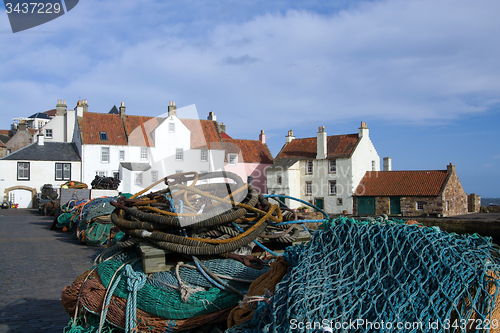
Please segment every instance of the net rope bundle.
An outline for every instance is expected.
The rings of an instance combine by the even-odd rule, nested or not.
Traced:
[[[499,277],[500,264],[498,248],[489,239],[476,235],[457,235],[415,224],[409,225],[400,222],[378,221],[356,221],[343,218],[324,224],[325,229],[317,231],[307,245],[289,247],[284,256],[286,260],[292,267],[289,272],[277,286],[275,293],[267,302],[263,301],[254,306],[255,314],[252,319],[230,329],[225,332],[321,332],[324,327],[331,327],[337,332],[398,332],[397,326],[377,328],[367,323],[422,323],[421,327],[415,326],[405,332],[443,332],[457,320],[460,326],[461,321],[490,319],[499,293]],[[359,320],[364,320],[362,325],[346,329],[335,325]],[[294,322],[303,324],[302,329],[292,326]],[[437,321],[437,330],[428,325]],[[478,328],[476,332],[487,332]]]

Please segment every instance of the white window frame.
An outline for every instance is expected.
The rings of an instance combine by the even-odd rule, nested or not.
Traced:
[[[108,141],[108,135],[106,131],[101,131],[99,132],[100,138],[100,140],[103,141]]]
[[[203,148],[200,152],[200,159],[202,162],[207,161],[208,161],[208,150],[204,149]]]
[[[175,123],[173,122],[169,122],[168,125],[168,132],[171,133],[175,133]]]
[[[151,182],[157,182],[158,180],[158,171],[156,170],[152,170],[151,173]]]
[[[372,160],[372,171],[376,171],[376,161],[374,160]]]
[[[233,165],[233,166],[237,165],[238,154],[228,154],[228,161],[229,165]]]
[[[30,162],[18,162],[17,165],[17,180],[30,180]]]
[[[336,160],[329,160],[329,173],[336,173]]]
[[[176,152],[175,159],[177,161],[183,161],[184,154],[183,153],[183,148],[176,148]]]
[[[179,174],[183,173],[183,170],[177,170],[176,169],[175,174]]]
[[[312,195],[312,182],[308,181],[305,184],[305,195]]]
[[[142,185],[142,173],[137,173],[135,177],[135,185]]]
[[[336,195],[337,193],[337,181],[335,180],[329,180],[328,185],[328,191],[329,195]]]
[[[125,159],[125,150],[120,150],[119,153],[119,159],[120,161],[124,161]]]
[[[311,161],[306,161],[306,170],[305,170],[307,175],[312,175],[313,173],[313,162]]]
[[[105,171],[96,171],[96,175],[100,177],[105,177],[107,176],[107,172]]]
[[[55,163],[55,181],[71,180],[71,163]],[[58,171],[60,174],[59,178],[58,176]],[[69,173],[66,172],[69,171]],[[69,170],[68,168],[69,166]]]
[[[147,160],[148,158],[148,147],[140,147],[140,159],[143,160]]]
[[[110,148],[108,147],[101,147],[101,163],[110,163]]]
[[[416,210],[419,211],[423,211],[424,209],[425,202],[423,201],[417,201],[416,204]]]
[[[51,129],[45,129],[45,138],[49,138],[49,139],[53,138],[53,130]]]

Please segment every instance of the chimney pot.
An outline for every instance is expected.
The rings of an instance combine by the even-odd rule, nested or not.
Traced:
[[[383,171],[392,171],[392,161],[391,157],[385,157],[383,160]]]

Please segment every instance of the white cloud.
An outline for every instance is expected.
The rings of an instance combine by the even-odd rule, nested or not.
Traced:
[[[305,115],[308,121],[333,122],[348,118],[376,115],[389,120],[424,122],[452,119],[468,114],[485,111],[499,102],[500,91],[499,44],[493,42],[500,31],[500,22],[494,15],[500,11],[500,3],[493,1],[413,1],[391,0],[368,3],[327,15],[298,10],[266,13],[239,20],[219,21],[217,16],[181,17],[182,9],[161,2],[139,1],[104,2],[80,1],[77,7],[47,28],[59,33],[40,35],[0,35],[0,43],[7,45],[0,59],[5,69],[0,74],[0,123],[4,129],[13,117],[4,110],[44,110],[53,107],[58,98],[74,104],[79,97],[88,99],[91,111],[107,112],[113,105],[125,100],[128,113],[154,116],[165,112],[168,100],[175,100],[178,105],[196,104],[201,116],[213,110],[220,120],[244,134],[258,132],[264,124],[268,128],[286,128],[303,124]],[[210,3],[203,8],[215,12]]]

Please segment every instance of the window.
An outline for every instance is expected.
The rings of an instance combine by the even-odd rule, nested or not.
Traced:
[[[120,179],[119,174],[119,172],[118,171],[114,171],[113,174],[113,178],[119,180]]]
[[[306,164],[306,174],[312,174],[313,172],[313,162],[311,161],[307,161]]]
[[[17,180],[30,180],[30,163],[28,162],[18,162],[17,165]]]
[[[45,132],[45,138],[51,138],[53,137],[52,133],[52,129],[46,129]]]
[[[183,149],[181,148],[177,148],[176,151],[176,160],[178,161],[182,161],[183,159]]]
[[[70,180],[71,178],[71,163],[55,163],[55,180]]]
[[[124,161],[125,159],[125,152],[124,150],[120,150],[119,153],[119,159],[120,161]]]
[[[329,195],[336,195],[337,191],[336,190],[336,181],[334,180],[330,180],[329,183]]]
[[[151,171],[151,182],[157,182],[158,180],[158,171]]]
[[[373,159],[372,162],[372,171],[376,171],[376,163]]]
[[[343,204],[343,199],[341,198],[337,198],[337,204],[338,206],[342,206]]]
[[[336,160],[329,160],[329,173],[336,173]]]
[[[423,210],[424,208],[424,202],[422,201],[417,201],[416,205],[416,209],[419,210]]]
[[[140,150],[140,158],[143,160],[148,158],[148,148],[146,147],[141,147]]]
[[[183,173],[183,170],[177,170],[176,169],[175,174],[179,174]]]
[[[230,166],[231,165],[236,165],[237,163],[237,154],[229,154],[228,158]]]
[[[100,177],[106,177],[106,171],[96,171],[96,175],[98,175]]]
[[[100,132],[100,139],[103,141],[108,141],[108,139],[107,132]]]
[[[282,184],[282,177],[283,176],[279,175],[277,177],[277,184],[280,185]]]
[[[169,123],[168,132],[173,133],[175,132],[175,123],[171,122]]]
[[[306,195],[312,195],[312,182],[306,182],[306,184],[304,185],[306,185],[305,189]]]
[[[101,162],[104,163],[109,163],[109,147],[101,147]]]
[[[136,173],[135,184],[138,185],[142,185],[142,173],[138,173],[137,175]]]
[[[208,150],[201,150],[200,155],[201,153],[201,161],[208,161]]]
[[[7,149],[7,155],[10,155],[11,153],[11,149]]]

